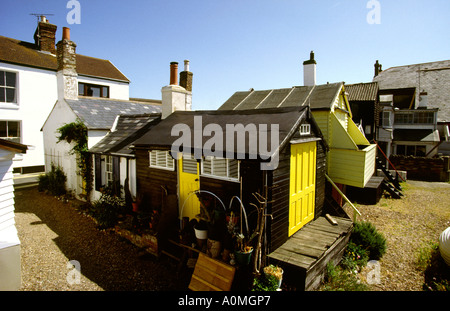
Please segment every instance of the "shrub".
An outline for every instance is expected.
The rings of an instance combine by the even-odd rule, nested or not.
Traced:
[[[351,237],[351,242],[362,247],[367,250],[369,259],[373,259],[378,260],[383,256],[386,251],[386,240],[382,234],[378,232],[374,225],[369,222],[355,222],[354,225]]]
[[[353,271],[365,266],[369,259],[369,253],[363,246],[355,244],[354,242],[350,241],[345,249],[341,264],[344,268]]]
[[[100,228],[104,229],[112,227],[117,223],[120,214],[124,213],[125,209],[125,200],[120,197],[113,195],[108,192],[102,194],[99,200],[93,202],[91,211],[94,217],[97,221]]]
[[[38,180],[39,182],[38,187],[38,191],[49,191],[53,195],[58,196],[66,194],[66,189],[65,185],[67,178],[63,171],[59,166],[57,167],[52,164],[51,171],[39,176]]]
[[[254,281],[252,291],[276,291],[278,288],[278,280],[274,275],[262,273],[259,277],[255,278]]]

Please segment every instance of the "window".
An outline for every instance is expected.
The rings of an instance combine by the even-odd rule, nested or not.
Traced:
[[[109,98],[109,86],[105,86],[92,84],[84,83],[80,82],[79,84],[78,82],[78,95],[80,96],[101,97],[105,98]]]
[[[426,155],[426,146],[422,145],[397,145],[396,154],[399,155],[414,156],[421,157],[425,157]]]
[[[113,183],[113,164],[112,157],[110,156],[105,156],[105,175],[106,179],[105,182],[107,187],[111,186]]]
[[[16,88],[16,73],[12,72],[2,71],[0,71],[0,103],[17,103]]]
[[[225,178],[235,180],[239,180],[239,162],[234,159],[228,159],[213,157],[207,157],[202,160],[202,174],[211,176]]]
[[[382,126],[385,127],[392,127],[391,120],[391,112],[389,111],[383,111],[382,114]]]
[[[310,124],[302,124],[300,128],[300,135],[309,135],[310,133]]]
[[[20,133],[20,121],[0,121],[0,138],[8,140],[19,143],[21,142]]]
[[[150,162],[150,167],[159,168],[163,169],[174,170],[174,160],[171,156],[169,152],[170,151],[157,150],[153,150],[149,152]]]
[[[435,112],[425,111],[416,111],[412,112],[399,112],[395,114],[395,123],[398,124],[433,124],[434,122],[434,116]]]

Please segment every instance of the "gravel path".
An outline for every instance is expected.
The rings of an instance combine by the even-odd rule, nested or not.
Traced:
[[[185,290],[187,281],[177,279],[174,262],[164,258],[158,259],[134,246],[114,233],[98,230],[92,219],[78,212],[76,208],[76,201],[63,202],[49,195],[41,193],[35,187],[15,191],[15,203],[16,225],[21,243],[22,285],[21,291],[73,291],[156,290],[160,291],[171,290]],[[79,262],[81,277],[77,279],[78,274],[72,265],[68,264],[72,259]]]
[[[383,198],[377,205],[357,205],[363,216],[357,220],[371,221],[379,232],[383,233],[387,241],[387,251],[380,261],[381,283],[370,285],[370,290],[395,291],[421,291],[424,280],[424,274],[418,270],[416,265],[420,249],[427,246],[431,242],[438,242],[439,234],[450,225],[450,183],[425,182],[409,180],[404,187],[404,197],[400,200]]]

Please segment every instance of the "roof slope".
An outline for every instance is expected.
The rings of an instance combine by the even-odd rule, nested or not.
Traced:
[[[330,109],[334,101],[342,87],[344,83],[338,83],[310,86],[296,86],[291,88],[256,91],[252,89],[248,91],[240,91],[233,94],[218,110],[242,110],[268,108],[272,108],[297,107],[309,105],[311,110],[320,109]]]
[[[373,81],[378,82],[380,90],[398,89],[405,88],[416,88],[415,107],[418,107],[419,99],[419,92],[425,91],[428,95],[428,108],[439,108],[438,117],[438,122],[450,122],[450,60],[431,62],[404,66],[392,67],[382,71],[378,76],[374,77]]]
[[[346,84],[345,87],[345,91],[348,93],[347,97],[349,101],[369,101],[373,102],[377,101],[378,91],[378,83],[376,82],[371,82],[369,83]]]
[[[180,136],[171,136],[172,130],[176,125],[186,125],[190,130],[190,136],[182,146],[186,148],[202,149],[210,139],[221,141],[219,144],[214,144],[214,151],[223,154],[230,152],[236,154],[243,154],[251,156],[272,156],[277,149],[282,147],[287,143],[302,120],[307,116],[308,107],[270,108],[269,109],[231,110],[197,111],[176,111],[167,117],[139,139],[135,141],[133,145],[137,148],[150,146],[170,149],[182,137],[187,134],[180,132]],[[267,141],[266,150],[260,150],[259,139],[252,140],[251,135],[244,133],[249,131],[251,127],[257,129],[260,136],[262,134],[267,135]],[[204,128],[208,125],[214,125],[214,128],[220,127],[222,133],[215,132],[213,136],[203,135]],[[238,138],[234,138],[234,146],[228,146],[230,135],[234,135],[238,132],[237,136],[243,136],[245,140],[245,146],[237,145]],[[273,130],[272,125],[278,125],[278,143],[274,142],[275,148],[270,148],[273,147],[271,139]],[[261,125],[266,125],[266,130],[261,133]],[[250,148],[250,142],[256,143],[255,148]],[[239,126],[241,130],[234,128]],[[246,129],[242,131],[242,126]]]
[[[0,62],[4,62],[43,69],[55,71],[57,70],[57,61],[56,56],[49,53],[39,51],[35,44],[14,39],[2,36],[0,36]],[[77,54],[76,56],[77,66],[77,73],[80,75],[84,75],[129,82],[129,79],[108,60],[101,59]]]
[[[114,130],[110,132],[99,142],[96,145],[89,149],[90,152],[95,153],[109,154],[132,155],[132,150],[128,148],[135,140],[139,138],[151,128],[151,127],[159,122],[161,115],[159,114],[148,114],[144,115],[122,115],[118,116],[117,124]]]
[[[85,124],[87,128],[91,130],[95,129],[108,130],[113,126],[115,120],[118,115],[133,115],[157,113],[161,113],[161,105],[151,105],[140,102],[106,99],[87,97],[79,97],[79,100],[72,100],[64,99],[77,116]]]

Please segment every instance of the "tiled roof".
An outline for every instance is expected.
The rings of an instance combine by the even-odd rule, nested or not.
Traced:
[[[113,125],[115,120],[118,115],[133,115],[157,113],[161,113],[161,106],[155,105],[145,104],[141,102],[106,99],[87,97],[79,97],[79,100],[72,100],[64,99],[77,116],[85,124],[88,129],[96,129],[109,130]]]
[[[158,123],[160,119],[160,114],[148,114],[144,115],[122,115],[118,116],[117,124],[114,130],[110,132],[99,142],[88,150],[93,153],[109,154],[132,155],[132,150],[128,148],[135,140],[139,138],[145,133],[154,125]]]
[[[378,83],[376,82],[372,82],[368,83],[348,84],[347,84],[343,87],[345,87],[345,91],[348,93],[347,97],[349,101],[369,101],[374,102],[377,100],[378,92]]]
[[[378,83],[380,90],[400,89],[409,88],[416,88],[415,107],[417,107],[419,102],[419,92],[425,91],[428,95],[428,108],[439,108],[438,117],[438,121],[443,122],[450,122],[450,60],[443,61],[431,62],[404,66],[392,67],[382,71],[378,76],[374,77],[373,81]]]
[[[310,86],[297,86],[290,88],[257,91],[253,90],[235,92],[218,110],[242,110],[268,108],[279,108],[310,105],[311,110],[320,109],[330,109],[334,101],[342,87],[343,83],[338,83]]]
[[[57,61],[56,56],[49,53],[39,51],[35,44],[14,39],[2,36],[0,36],[0,62],[4,62],[55,71],[57,70]],[[128,78],[122,73],[108,60],[101,59],[77,54],[76,58],[77,64],[76,70],[79,75],[84,75],[129,82]]]

